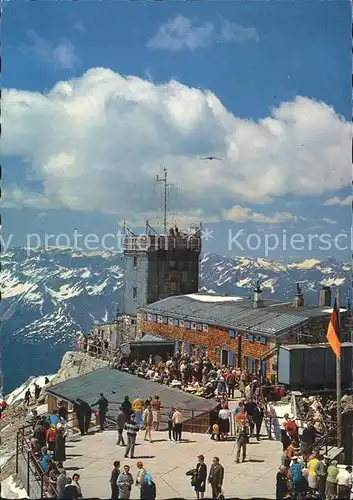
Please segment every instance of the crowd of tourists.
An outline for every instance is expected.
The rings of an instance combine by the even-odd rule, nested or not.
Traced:
[[[285,414],[281,426],[281,438],[283,450],[279,472],[277,473],[276,492],[277,499],[290,498],[318,498],[330,500],[337,498],[349,499],[351,495],[352,481],[352,467],[338,468],[338,462],[323,455],[317,448],[317,430],[313,421],[308,421],[300,436],[296,419],[293,415]]]
[[[38,468],[37,473],[46,477],[47,481],[44,485],[48,490],[52,486],[52,491],[57,492],[58,499],[78,499],[82,498],[82,492],[79,482],[80,478],[79,474],[75,473],[69,478],[63,464],[66,460],[66,440],[69,430],[68,421],[68,410],[67,405],[63,402],[59,402],[58,409],[55,409],[47,415],[39,415],[36,409],[32,410],[27,420],[30,425],[32,430],[30,438],[31,449],[32,453],[35,458],[35,463]]]

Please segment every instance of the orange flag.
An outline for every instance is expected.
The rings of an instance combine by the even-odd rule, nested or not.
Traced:
[[[332,310],[330,321],[327,332],[327,340],[335,354],[338,359],[342,358],[341,357],[341,347],[339,329],[339,312],[337,306],[337,302],[335,298],[333,312]]]

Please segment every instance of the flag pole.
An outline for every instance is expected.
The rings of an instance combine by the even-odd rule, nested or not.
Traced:
[[[340,357],[336,356],[336,390],[337,412],[337,447],[341,447],[341,439],[342,431],[341,433],[342,421],[341,395],[341,361]],[[337,315],[338,323],[338,330],[340,333],[340,292],[339,287],[337,287],[336,294]]]

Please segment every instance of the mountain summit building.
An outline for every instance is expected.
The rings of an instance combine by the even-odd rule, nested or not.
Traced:
[[[137,322],[137,311],[143,306],[174,296],[197,293],[199,288],[199,265],[201,249],[202,232],[201,225],[192,227],[187,231],[181,231],[176,227],[172,227],[164,234],[158,234],[146,220],[145,234],[136,235],[124,225],[123,244],[124,284],[121,308],[114,323],[108,323],[94,325],[93,332],[103,339],[107,339],[112,347],[116,347],[121,344],[135,339],[138,333]]]
[[[328,322],[331,311],[328,293],[325,302],[321,296],[319,305],[304,305],[304,297],[298,285],[293,302],[283,302],[263,299],[262,291],[258,283],[253,294],[253,298],[245,299],[234,297],[200,293],[169,297],[151,304],[143,306],[138,310],[138,329],[141,335],[156,335],[175,343],[175,350],[190,356],[198,356],[206,352],[213,362],[245,369],[252,373],[260,373],[275,379],[277,372],[277,360],[278,346],[282,344],[311,344],[325,342]],[[342,323],[342,341],[347,340],[346,316],[348,311],[343,310],[341,315]]]

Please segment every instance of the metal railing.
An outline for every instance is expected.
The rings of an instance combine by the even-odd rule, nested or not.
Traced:
[[[58,498],[58,493],[54,485],[47,476],[33,450],[30,442],[28,438],[30,434],[26,431],[32,430],[32,425],[30,424],[22,427],[18,431],[16,437],[16,474],[19,474],[19,465],[21,457],[26,464],[27,468],[26,478],[27,482],[26,487],[27,493],[30,497],[31,483],[31,477],[40,486],[40,498]]]
[[[334,447],[337,440],[337,424],[330,422],[320,420],[316,419],[309,419],[314,425],[318,423],[323,426],[323,430],[317,430],[316,438],[314,444],[313,442],[313,447],[318,451],[325,449],[325,454],[327,454],[330,448]],[[280,426],[280,422],[284,420],[284,417],[267,414],[265,417],[265,421],[268,433],[269,440],[272,440],[272,429],[273,431],[275,420]],[[302,423],[297,423],[298,430],[306,428]]]

